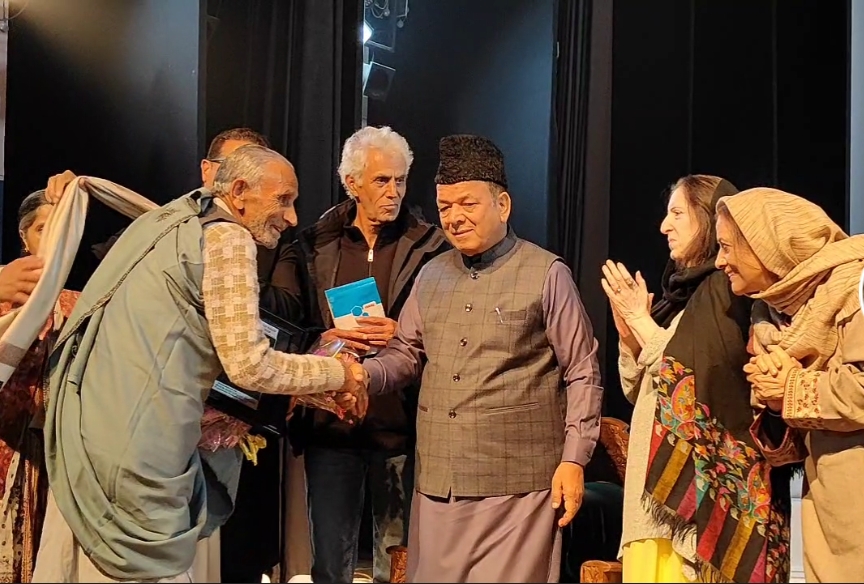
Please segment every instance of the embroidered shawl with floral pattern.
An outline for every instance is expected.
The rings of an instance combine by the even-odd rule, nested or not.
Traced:
[[[698,568],[704,581],[725,582],[787,582],[789,573],[788,488],[789,470],[771,468],[755,445],[749,431],[754,417],[750,402],[750,387],[741,368],[750,359],[746,349],[750,320],[749,300],[732,295],[726,275],[718,271],[707,277],[689,299],[676,331],[664,352],[657,389],[658,397],[644,498],[657,518],[679,533],[695,530]]]

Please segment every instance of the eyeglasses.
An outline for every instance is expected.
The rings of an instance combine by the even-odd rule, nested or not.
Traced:
[[[209,158],[205,159],[213,163],[220,164],[224,162],[226,158],[225,157],[221,157],[219,158]]]

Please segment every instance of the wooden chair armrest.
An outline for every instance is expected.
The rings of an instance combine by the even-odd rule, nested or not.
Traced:
[[[581,575],[580,580],[584,583],[622,583],[622,565],[619,561],[611,562],[599,560],[590,560],[583,563],[580,570]]]
[[[629,424],[615,418],[607,417],[601,418],[600,441],[613,462],[622,484],[623,485],[625,479],[626,469],[627,453],[629,445]]]

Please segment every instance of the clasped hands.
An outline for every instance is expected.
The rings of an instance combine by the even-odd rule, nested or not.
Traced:
[[[776,412],[782,411],[783,398],[785,393],[785,388],[789,373],[794,369],[803,367],[800,362],[786,353],[783,349],[777,346],[772,346],[767,353],[752,358],[744,367],[744,371],[750,384],[755,398],[772,410]]]

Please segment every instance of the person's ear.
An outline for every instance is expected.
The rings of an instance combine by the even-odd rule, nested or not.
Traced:
[[[349,175],[345,177],[346,190],[349,196],[356,198],[357,194],[357,190],[359,186],[359,181],[353,176]]]
[[[21,240],[23,248],[26,253],[31,253],[27,244],[27,243],[24,231],[19,230],[19,236]]]
[[[509,219],[511,212],[511,207],[512,203],[511,198],[508,192],[504,191],[497,196],[495,203],[497,211],[500,219],[502,223],[506,223]]]
[[[231,183],[230,192],[232,203],[235,208],[239,210],[243,209],[245,206],[245,197],[248,190],[248,183],[242,179],[236,179]]]
[[[202,184],[206,184],[208,180],[208,176],[213,166],[212,162],[206,159],[202,159],[200,163],[201,180]]]

